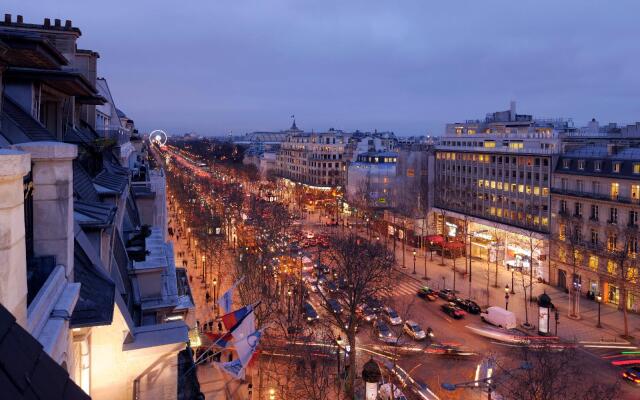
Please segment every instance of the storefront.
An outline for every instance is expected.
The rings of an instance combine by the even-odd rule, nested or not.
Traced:
[[[437,223],[437,232],[444,236],[447,242],[459,242],[470,251],[470,256],[475,259],[486,260],[497,262],[504,267],[532,275],[534,279],[539,279],[548,282],[548,262],[547,258],[548,244],[542,234],[528,232],[518,228],[466,216],[452,212],[447,212],[444,216],[436,211],[435,216]]]

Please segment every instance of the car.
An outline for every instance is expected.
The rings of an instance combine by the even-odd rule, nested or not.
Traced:
[[[416,340],[421,340],[425,339],[427,335],[424,330],[420,326],[420,325],[415,322],[411,320],[407,320],[403,326],[403,331],[409,336]]]
[[[476,303],[469,299],[465,299],[457,298],[453,301],[458,307],[471,314],[480,314],[481,310],[480,306]]]
[[[332,281],[328,281],[325,285],[325,286],[329,293],[334,294],[338,291],[338,288],[336,284]]]
[[[440,298],[445,300],[449,302],[453,301],[456,297],[454,291],[451,289],[444,288],[446,289],[442,289],[437,293]]]
[[[348,287],[348,282],[346,278],[342,277],[341,277],[337,279],[337,284],[340,289],[344,289]]]
[[[364,320],[368,322],[372,322],[376,320],[377,316],[374,310],[370,308],[365,305],[360,309],[361,315]]]
[[[423,299],[431,301],[435,301],[437,299],[438,295],[434,290],[426,286],[421,288],[417,291],[417,296]]]
[[[441,310],[450,316],[456,319],[460,319],[464,317],[465,313],[465,312],[456,306],[455,303],[451,302],[447,302],[441,306]]]
[[[623,371],[622,374],[623,379],[632,383],[636,384],[640,384],[640,366],[636,365],[637,366],[632,366]]]
[[[312,283],[309,283],[309,286],[312,292],[317,293],[319,289],[318,283],[316,282]]]
[[[388,306],[383,308],[382,313],[383,317],[393,326],[399,325],[403,323],[401,318],[395,310]]]
[[[327,307],[332,313],[337,314],[341,314],[343,310],[343,308],[341,304],[335,299],[328,299],[327,302]]]
[[[306,318],[307,322],[313,322],[319,319],[319,316],[317,312],[311,303],[307,302],[303,302],[303,311]]]
[[[375,298],[370,297],[370,298],[365,299],[365,305],[372,309],[375,312],[380,312],[383,306],[381,301]]]
[[[380,320],[376,320],[375,325],[375,332],[379,340],[385,343],[395,344],[397,340],[397,337],[390,328],[384,321]]]

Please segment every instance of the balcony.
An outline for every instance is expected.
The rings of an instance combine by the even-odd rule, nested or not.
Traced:
[[[640,199],[636,197],[627,197],[618,195],[604,194],[597,193],[584,191],[573,190],[558,188],[551,188],[551,194],[558,194],[576,197],[586,198],[604,201],[621,203],[634,204],[640,204]]]
[[[607,224],[612,225],[617,225],[617,219],[611,219],[611,218],[607,220]]]

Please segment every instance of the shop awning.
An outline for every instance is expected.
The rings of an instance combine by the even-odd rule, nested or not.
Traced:
[[[426,240],[433,244],[441,244],[445,241],[444,240],[443,236],[439,235],[429,235],[431,236],[426,236]]]
[[[458,242],[447,242],[444,244],[444,248],[448,250],[456,250],[461,249],[464,247],[464,243]]]

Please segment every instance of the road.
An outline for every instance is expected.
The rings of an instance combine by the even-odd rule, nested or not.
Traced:
[[[440,343],[454,344],[477,355],[473,356],[453,358],[434,354],[427,354],[424,350],[425,344],[410,342],[397,348],[386,346],[378,341],[369,325],[362,326],[358,335],[359,360],[358,365],[362,365],[373,355],[388,357],[399,352],[403,353],[396,362],[415,379],[424,382],[442,399],[453,398],[452,393],[442,389],[441,383],[454,383],[474,380],[479,365],[489,357],[508,358],[512,348],[473,334],[465,326],[471,324],[482,324],[478,316],[468,315],[461,320],[454,320],[439,310],[444,301],[439,299],[434,302],[428,302],[417,297],[416,292],[425,283],[399,271],[393,271],[394,289],[389,293],[384,293],[385,303],[395,308],[404,320],[411,319],[419,323],[425,329],[430,326],[435,334],[435,340]],[[603,358],[610,354],[611,350],[604,348],[578,352],[579,361],[584,367],[584,379],[591,379],[599,381],[612,381],[620,371],[613,367]],[[318,233],[327,233],[340,228],[328,227],[318,222],[322,219],[316,214],[308,214],[301,221],[301,229]],[[460,389],[454,393],[455,398],[475,399],[486,398],[486,394],[477,389]],[[638,399],[638,391],[633,387],[623,384],[620,399]],[[191,170],[203,175],[209,173],[182,158],[180,162],[188,165]],[[248,181],[244,186],[248,190],[247,195],[257,195],[257,188]],[[312,295],[317,310],[321,309],[318,296]],[[308,249],[308,253],[315,254],[315,249]]]

